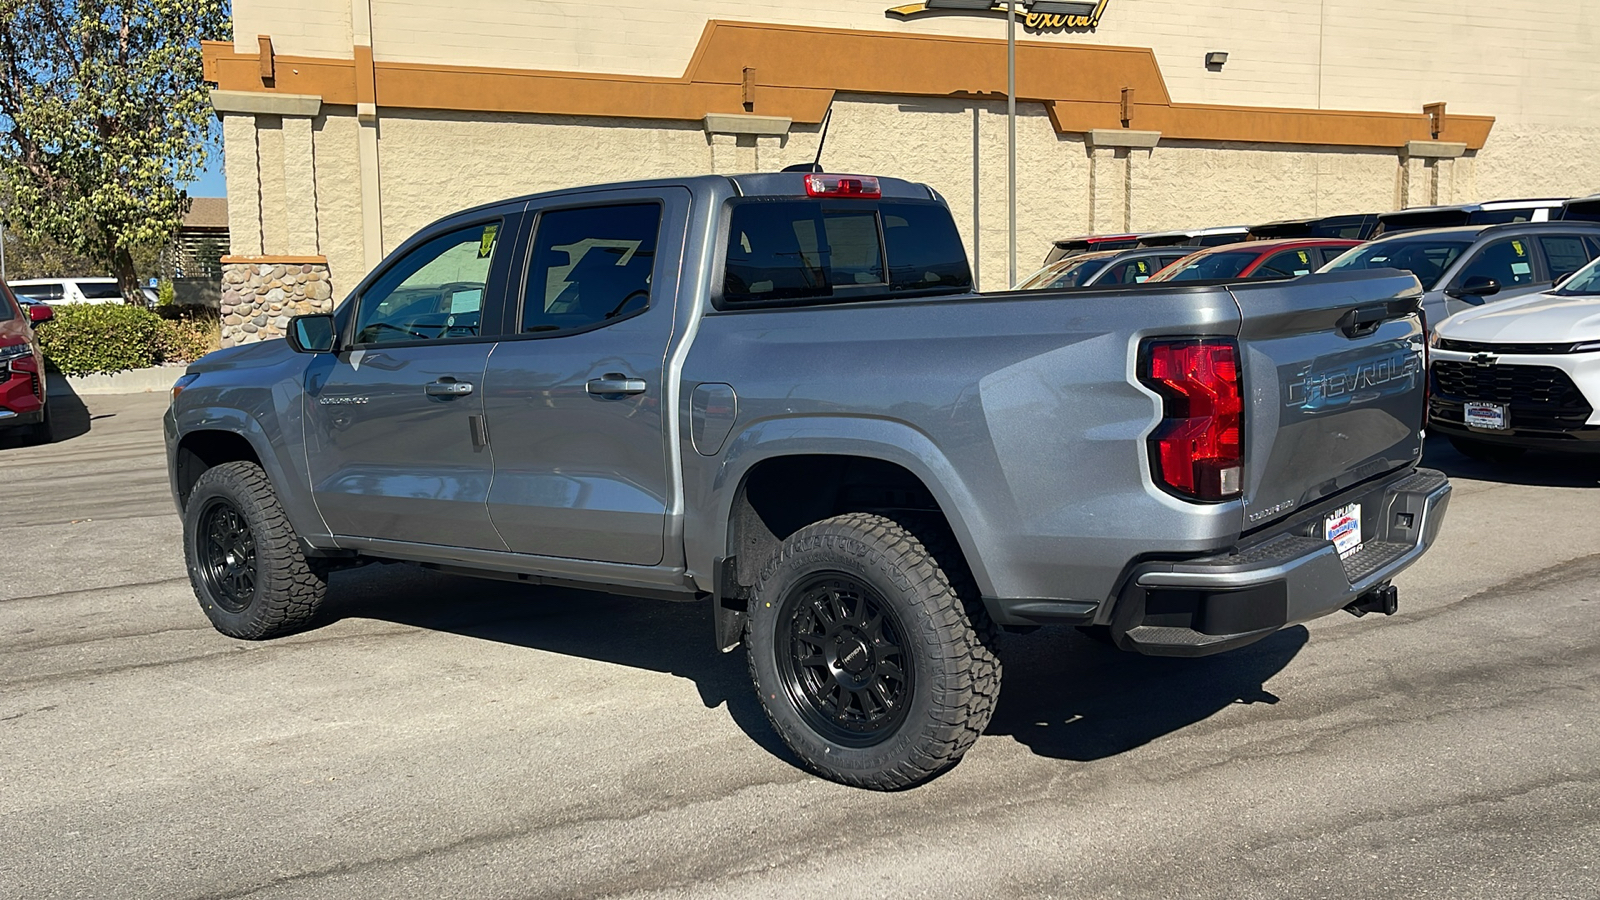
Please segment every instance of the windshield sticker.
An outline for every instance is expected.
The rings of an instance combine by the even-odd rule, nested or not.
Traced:
[[[1513,274],[1520,276],[1526,276],[1531,274],[1531,265],[1526,262],[1513,262],[1510,267]]]
[[[1514,240],[1512,243],[1512,247],[1517,256],[1522,257],[1527,256],[1525,248],[1522,242],[1518,240]]]
[[[1370,262],[1373,264],[1380,264],[1388,261],[1388,257],[1384,256],[1375,256],[1370,258]]]
[[[485,259],[491,256],[498,232],[498,225],[489,225],[485,227],[478,252],[478,259]]]
[[[1302,264],[1309,264],[1309,258],[1306,251],[1302,250],[1303,251],[1298,251],[1297,255],[1299,260]]]

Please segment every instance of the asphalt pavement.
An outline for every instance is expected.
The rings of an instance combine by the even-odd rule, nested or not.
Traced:
[[[1138,658],[1056,628],[1004,639],[1005,686],[994,724],[955,770],[919,789],[885,795],[843,788],[802,772],[768,727],[748,687],[742,653],[715,654],[707,608],[452,577],[392,564],[339,573],[319,627],[288,639],[253,645],[217,635],[199,610],[183,572],[177,519],[166,488],[159,427],[162,395],[64,398],[64,441],[41,448],[0,441],[0,898],[1050,897],[1095,898],[1597,898],[1600,889],[1600,463],[1536,454],[1514,467],[1486,467],[1434,446],[1427,461],[1451,473],[1457,488],[1439,545],[1400,580],[1400,615],[1326,618],[1228,655],[1192,661]]]

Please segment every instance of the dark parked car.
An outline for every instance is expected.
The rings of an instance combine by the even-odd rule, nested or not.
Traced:
[[[51,307],[42,304],[20,303],[7,285],[0,284],[0,428],[23,428],[27,439],[37,442],[48,442],[52,435],[46,403],[46,391],[42,353],[32,326],[49,321],[54,316]]]
[[[1381,214],[1374,237],[1415,230],[1474,225],[1510,224],[1524,222],[1536,223],[1559,219],[1566,201],[1562,199],[1519,199],[1447,206],[1412,208]]]
[[[1271,240],[1295,238],[1332,238],[1364,241],[1370,239],[1377,230],[1379,215],[1374,213],[1317,217],[1276,221],[1253,226],[1249,230],[1250,240]]]
[[[1148,281],[1156,272],[1201,248],[1195,247],[1163,247],[1154,249],[1117,250],[1088,253],[1064,259],[1045,267],[1018,285],[1019,290],[1067,289],[1109,285],[1139,284]]]
[[[1429,323],[1437,326],[1447,316],[1488,302],[1508,299],[1545,290],[1600,256],[1600,222],[1552,222],[1460,227],[1408,232],[1379,238],[1335,260],[1324,271],[1358,268],[1390,268],[1406,270],[1417,276],[1425,289],[1423,309]]]
[[[1291,278],[1312,273],[1360,242],[1352,240],[1306,239],[1305,240],[1255,241],[1232,244],[1195,253],[1169,266],[1149,280],[1155,282],[1208,281],[1239,278],[1250,279]]]
[[[1087,235],[1055,241],[1044,262],[1046,266],[1063,259],[1091,252],[1110,250],[1130,249],[1137,246],[1141,236],[1137,234],[1119,234],[1115,235]]]

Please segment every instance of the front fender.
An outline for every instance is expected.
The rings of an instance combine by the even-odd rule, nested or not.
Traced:
[[[716,558],[729,556],[728,537],[734,503],[749,473],[761,462],[779,457],[805,455],[868,457],[901,466],[916,476],[934,497],[945,516],[984,596],[993,596],[993,581],[984,565],[988,527],[970,490],[943,452],[925,434],[899,421],[864,417],[808,416],[759,421],[739,432],[728,442],[710,492],[710,515],[692,519],[684,537],[690,571],[714,573]]]

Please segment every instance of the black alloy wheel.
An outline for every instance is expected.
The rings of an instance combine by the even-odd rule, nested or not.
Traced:
[[[788,639],[787,652],[780,652],[778,664],[783,686],[804,718],[818,734],[846,747],[869,747],[889,738],[905,720],[914,688],[914,670],[906,660],[901,624],[891,608],[866,582],[843,572],[822,572],[794,586],[783,603],[778,618]]]
[[[257,578],[256,554],[257,550],[255,538],[243,514],[234,504],[223,498],[212,498],[200,512],[199,573],[208,591],[217,604],[230,612],[239,613],[247,609],[255,595]]]

